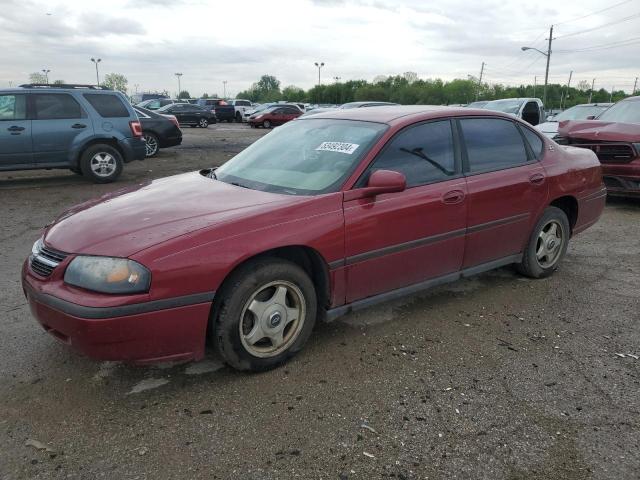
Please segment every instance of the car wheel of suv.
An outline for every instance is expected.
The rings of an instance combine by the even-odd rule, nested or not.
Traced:
[[[237,112],[235,116],[235,119],[236,123],[242,123],[242,116],[240,112]]]
[[[212,318],[213,324],[212,332],[214,345],[227,363],[238,370],[263,371],[276,367],[301,350],[311,334],[316,318],[317,301],[316,294],[312,281],[303,269],[289,261],[272,258],[247,263],[238,269],[227,281],[219,293],[222,302],[212,311],[217,312],[217,318]]]
[[[90,147],[84,151],[81,157],[81,169],[84,176],[96,183],[109,183],[115,181],[121,173],[123,168],[123,160],[121,154],[114,148],[108,145],[98,144]]]
[[[269,120],[265,120],[263,123],[263,127],[267,129],[270,128],[271,128],[272,125],[270,121]]]
[[[158,137],[151,133],[144,133],[143,137],[146,143],[146,157],[153,157],[158,153],[159,149],[159,142]]]
[[[547,207],[534,229],[523,256],[522,262],[517,265],[518,271],[524,275],[534,278],[543,278],[549,276],[555,271],[566,252],[570,235],[570,226],[566,214],[560,209],[556,207]]]
[[[209,123],[208,124],[208,120],[205,118],[201,118],[198,123],[198,126],[202,128],[207,128]]]

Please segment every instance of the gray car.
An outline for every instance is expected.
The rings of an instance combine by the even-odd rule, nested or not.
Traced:
[[[122,171],[124,163],[145,158],[146,148],[142,133],[142,128],[136,113],[122,93],[90,85],[55,85],[26,84],[14,89],[0,90],[0,171],[35,169],[69,169],[97,183],[107,183],[116,180]]]

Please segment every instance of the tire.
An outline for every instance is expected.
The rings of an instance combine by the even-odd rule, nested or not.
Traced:
[[[208,120],[205,118],[201,118],[198,122],[198,126],[202,128],[207,128],[209,124]]]
[[[534,228],[523,256],[521,263],[517,265],[517,269],[521,274],[533,278],[545,278],[552,274],[557,268],[566,253],[571,232],[569,221],[564,211],[556,207],[547,207],[542,216]]]
[[[85,177],[95,183],[110,183],[116,180],[120,175],[123,169],[123,160],[120,152],[110,145],[100,144],[89,146],[82,154],[80,162],[82,172]]]
[[[149,158],[154,157],[160,150],[158,137],[152,133],[148,132],[143,134],[143,138],[145,139],[146,147],[146,157]]]
[[[235,116],[235,119],[236,123],[242,123],[242,116],[240,112],[237,112]]]
[[[310,336],[315,323],[317,311],[317,297],[312,281],[303,269],[290,261],[274,258],[266,258],[244,264],[226,280],[220,292],[221,303],[213,309],[211,334],[214,346],[226,362],[235,369],[243,371],[266,371],[283,363],[300,351]]]
[[[263,123],[263,127],[266,129],[271,128],[272,126],[271,122],[269,120],[265,120]]]

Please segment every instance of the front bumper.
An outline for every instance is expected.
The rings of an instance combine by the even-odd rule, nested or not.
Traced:
[[[185,297],[111,307],[82,306],[42,290],[45,282],[31,272],[27,261],[23,267],[22,284],[32,314],[45,330],[58,340],[85,355],[94,359],[131,362],[144,364],[162,361],[194,360],[201,359],[204,355],[206,332],[213,294],[198,294]]]
[[[608,194],[620,196],[631,196],[636,197],[640,196],[640,162],[637,160],[627,164],[602,164],[603,179],[606,186]]]

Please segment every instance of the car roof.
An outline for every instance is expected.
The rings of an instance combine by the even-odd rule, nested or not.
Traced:
[[[480,109],[464,107],[455,107],[428,105],[411,105],[407,106],[399,105],[392,105],[373,108],[349,109],[337,109],[319,113],[302,118],[302,120],[323,119],[335,119],[365,121],[390,124],[402,122],[410,123],[414,121],[425,120],[450,116],[467,116],[471,115],[500,117],[510,119],[514,118],[512,115]]]

